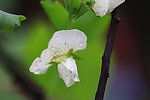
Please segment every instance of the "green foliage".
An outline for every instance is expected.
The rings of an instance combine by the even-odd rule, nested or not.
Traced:
[[[31,26],[30,27],[28,34],[28,35],[24,41],[25,41],[22,47],[22,50],[23,56],[25,63],[29,66],[34,59],[38,56],[39,56],[42,50],[46,48],[47,48],[47,47],[50,37],[53,35],[51,34],[53,29],[48,26],[48,25],[41,21],[38,21]]]
[[[44,88],[47,92],[48,96],[50,93],[50,96],[55,99],[51,99],[54,100],[57,98],[63,100],[94,100],[95,92],[97,88],[98,78],[99,80],[100,62],[100,58],[103,50],[101,49],[102,47],[102,45],[99,45],[99,40],[97,37],[95,40],[89,43],[87,49],[83,51],[76,52],[76,56],[77,54],[81,59],[82,60],[77,60],[76,58],[77,65],[78,67],[79,77],[81,81],[72,86],[68,88],[65,85],[62,79],[60,79],[58,74],[56,66],[52,66],[46,74],[41,77],[39,76],[35,78],[41,83],[42,78],[43,78],[43,81],[41,85],[45,87]],[[100,41],[100,42],[104,43],[101,41]],[[45,81],[44,79],[45,77]],[[47,80],[49,81],[46,81]]]
[[[66,8],[66,10],[59,2],[55,1],[55,2],[52,0],[44,0],[46,1],[41,1],[41,4],[45,11],[48,16],[48,17],[53,24],[55,26],[56,30],[68,29],[69,28],[67,27],[72,28],[72,23],[74,23],[74,21],[83,15],[89,10],[90,10],[89,6],[85,3],[87,2],[82,2],[79,0],[64,0]]]
[[[62,79],[60,79],[57,70],[57,65],[55,64],[49,68],[48,72],[46,74],[42,75],[36,75],[32,74],[32,75],[34,79],[46,92],[47,96],[51,98],[53,100],[57,99],[64,100],[94,100],[95,93],[96,91],[99,78],[100,68],[101,63],[100,59],[102,55],[104,46],[104,42],[102,38],[104,32],[109,24],[110,20],[110,16],[108,15],[104,17],[97,17],[93,11],[89,9],[89,7],[85,4],[87,3],[81,3],[80,6],[80,12],[78,12],[78,16],[76,20],[74,20],[73,24],[73,28],[79,29],[84,32],[87,35],[88,39],[88,45],[86,49],[86,50],[76,52],[75,55],[81,59],[76,59],[79,75],[81,82],[77,83],[74,85],[68,88],[65,85]],[[34,59],[40,55],[43,49],[47,48],[48,40],[50,39],[48,33],[47,29],[44,25],[36,24],[37,26],[33,28],[27,41],[28,41],[24,46],[24,57],[27,63],[27,64],[29,68],[31,64]],[[68,12],[65,9],[59,2],[49,3],[45,1],[40,2],[48,15],[49,18],[55,26],[57,30],[64,29],[67,27],[68,16]],[[82,6],[84,8],[81,10]],[[36,28],[38,30],[33,30]],[[69,6],[69,2],[68,0],[68,4]],[[42,30],[44,31],[39,31]]]
[[[103,16],[105,17],[100,17],[96,16],[94,12],[92,10],[88,10],[88,12],[87,12],[82,16],[75,21],[74,24],[73,28],[78,29],[84,32],[88,35],[88,40],[94,38],[101,33],[103,33],[106,28],[107,27],[109,22],[110,22],[111,16],[109,15]]]
[[[20,22],[26,19],[24,16],[20,15],[16,15],[8,13],[5,12],[0,10],[0,30],[3,30],[8,31],[18,26],[20,26]]]
[[[40,75],[36,75],[32,73],[30,73],[33,78],[45,91],[48,97],[49,97],[53,100],[59,99],[62,100],[94,100],[94,98],[97,87],[99,77],[101,61],[100,59],[102,55],[104,46],[103,35],[105,34],[103,34],[106,29],[108,25],[110,20],[110,16],[107,16],[103,18],[99,17],[96,17],[92,11],[89,11],[86,13],[75,22],[74,27],[80,29],[80,30],[85,32],[88,37],[88,44],[86,49],[81,51],[76,52],[75,55],[81,59],[76,59],[77,65],[78,67],[79,77],[81,81],[72,86],[68,88],[65,85],[62,79],[59,78],[59,75],[57,71],[57,66],[55,65],[51,66],[46,74]],[[52,35],[54,28],[53,30],[50,26],[45,23],[41,21],[37,20],[33,25],[27,26],[31,28],[29,28],[28,34],[22,43],[18,44],[21,49],[23,58],[24,63],[28,66],[27,70],[29,73],[28,69],[30,66],[32,62],[36,57],[40,56],[41,52],[47,47],[49,40]],[[10,44],[12,45],[11,48],[15,44]],[[25,37],[21,37],[19,38],[23,38]],[[88,19],[84,18],[87,17]],[[16,39],[18,38],[17,36]]]
[[[87,35],[88,39],[88,44],[86,49],[81,51],[76,52],[75,55],[81,59],[76,59],[76,63],[77,63],[80,81],[80,82],[68,88],[65,85],[63,81],[59,76],[58,72],[57,71],[57,65],[55,64],[49,68],[48,72],[46,74],[40,75],[35,75],[31,73],[30,73],[33,78],[45,91],[47,95],[47,96],[51,98],[51,100],[94,100],[95,93],[96,91],[99,78],[100,69],[101,61],[101,57],[103,53],[104,45],[105,44],[103,38],[104,33],[108,26],[110,21],[110,15],[106,15],[105,17],[97,17],[94,12],[90,9],[86,2],[82,2],[79,0],[66,0],[67,10],[58,2],[53,2],[53,0],[43,0],[45,1],[41,1],[41,4],[52,23],[55,26],[56,30],[57,30],[66,29],[69,19],[69,14],[73,14],[73,15],[77,14],[76,19],[74,20],[72,28],[79,29],[82,31]],[[28,34],[24,40],[24,42],[20,44],[21,49],[22,53],[21,53],[23,57],[22,57],[24,62],[28,67],[29,68],[33,60],[41,54],[42,50],[46,49],[50,38],[52,36],[53,30],[55,30],[50,27],[45,23],[42,21],[37,20],[37,22],[31,26],[30,26]],[[72,7],[70,2],[75,2]],[[71,8],[71,12],[69,12],[70,10]],[[75,10],[75,13],[71,13],[74,12]]]
[[[68,22],[68,13],[64,7],[58,2],[57,1],[53,3],[49,3],[45,1],[41,1],[41,4],[45,11],[48,16],[48,17],[51,21],[55,27],[56,29],[57,30],[66,29]]]
[[[104,30],[106,30],[107,27],[110,19],[110,16],[106,16],[104,19],[100,17],[97,17],[90,11],[76,21],[74,27],[75,28],[77,28],[85,32],[88,37],[88,45],[86,49],[81,51],[76,52],[75,55],[81,59],[76,59],[77,65],[78,67],[79,77],[81,81],[72,86],[68,88],[65,85],[62,79],[59,78],[59,75],[57,71],[57,66],[55,65],[51,66],[46,74],[42,75],[35,75],[31,73],[31,74],[34,79],[46,92],[47,96],[51,98],[53,100],[57,99],[64,100],[94,100],[94,98],[97,87],[99,77],[100,69],[100,63],[101,65],[100,59],[102,55],[104,46],[104,42],[102,38]],[[47,45],[51,35],[49,31],[53,29],[48,29],[47,25],[41,23],[37,24],[36,22],[32,28],[26,41],[28,41],[24,46],[22,53],[27,64],[29,68],[31,64],[34,59],[40,55],[43,49],[47,48]],[[83,21],[84,20],[80,20],[86,16],[89,16]],[[89,22],[83,22],[88,20],[89,18]],[[85,25],[84,27],[84,23],[88,26],[86,27]]]
[[[90,9],[86,3],[87,2],[81,2],[80,8],[78,12],[77,17],[78,18],[84,14],[89,10],[90,10]]]
[[[78,13],[81,3],[81,1],[79,0],[64,0],[65,4],[66,7],[69,13],[69,16],[72,17],[76,16]]]

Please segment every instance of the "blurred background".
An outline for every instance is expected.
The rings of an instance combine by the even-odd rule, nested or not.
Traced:
[[[59,29],[54,25],[52,20],[49,20],[50,18],[45,12],[40,3],[40,0],[0,0],[0,10],[15,14],[22,15],[26,16],[27,20],[22,22],[22,26],[17,28],[10,32],[6,32],[0,31],[0,100],[67,100],[94,100],[95,92],[96,92],[99,79],[100,68],[101,64],[101,58],[103,54],[106,40],[107,30],[109,26],[110,16],[108,15],[102,18],[97,18],[94,13],[89,11],[85,16],[81,17],[74,27],[81,30],[87,34],[88,38],[88,44],[87,49],[82,51],[76,52],[76,55],[82,58],[76,60],[77,62],[79,75],[81,82],[76,84],[71,87],[67,88],[61,79],[59,78],[56,65],[51,67],[46,74],[42,75],[35,75],[29,72],[29,68],[32,62],[35,58],[39,56],[43,49],[47,48],[48,42],[51,37],[55,31]],[[144,0],[142,2],[139,0],[126,0],[126,2],[121,6],[120,13],[121,22],[119,24],[116,36],[115,44],[111,62],[110,77],[108,82],[106,91],[105,100],[150,100],[150,65],[149,61],[150,53],[150,34],[149,25],[150,21],[149,8],[148,1]],[[85,19],[86,16],[90,19]],[[63,19],[61,15],[59,18]],[[57,6],[56,9],[60,10]],[[56,18],[59,16],[55,16]]]

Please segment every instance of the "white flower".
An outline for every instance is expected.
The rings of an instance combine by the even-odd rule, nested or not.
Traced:
[[[96,0],[94,5],[92,9],[93,9],[97,16],[101,16],[101,17],[105,15],[107,14],[105,13],[110,13],[118,6],[124,2],[126,1],[124,0]]]
[[[85,34],[79,30],[75,29],[71,29],[73,30],[63,30],[55,32],[51,40],[49,41],[48,48],[42,51],[41,56],[36,58],[33,62],[29,70],[35,74],[44,74],[52,64],[50,63],[54,62],[58,63],[58,69],[59,75],[64,81],[67,87],[71,86],[72,85],[76,82],[79,82],[77,67],[75,61],[72,56],[71,54],[76,51],[85,49],[87,44],[87,42],[86,44],[87,38]]]

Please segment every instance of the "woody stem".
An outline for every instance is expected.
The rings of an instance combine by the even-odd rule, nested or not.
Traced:
[[[112,52],[114,42],[115,38],[115,34],[117,29],[117,26],[119,22],[118,12],[118,8],[116,8],[112,13],[112,17],[110,25],[108,32],[106,44],[104,53],[102,58],[102,62],[101,73],[99,82],[98,87],[95,98],[95,100],[104,100],[104,95],[106,87],[107,81],[109,76],[110,60]]]

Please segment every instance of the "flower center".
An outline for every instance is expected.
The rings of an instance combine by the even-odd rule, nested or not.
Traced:
[[[73,49],[70,49],[67,54],[58,55],[53,57],[51,61],[52,62],[61,63],[61,61],[65,61],[67,58],[71,57],[73,53]]]
[[[56,56],[52,58],[51,62],[54,62],[59,63],[64,60],[67,60],[65,59],[69,57],[66,55],[59,55],[61,56]]]

